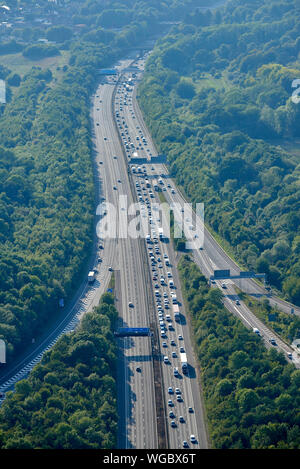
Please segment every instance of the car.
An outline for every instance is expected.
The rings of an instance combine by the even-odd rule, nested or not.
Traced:
[[[180,424],[181,423],[185,423],[185,420],[183,416],[180,416],[179,419]]]
[[[176,422],[173,420],[171,422],[171,426],[172,428],[176,428],[177,426]]]
[[[270,338],[269,341],[273,346],[276,346],[277,344],[274,338]]]
[[[168,392],[169,394],[173,394],[174,392],[172,387],[168,387]]]
[[[196,439],[195,435],[190,435],[190,441],[193,443],[197,443],[197,439]]]
[[[176,352],[172,352],[172,358],[177,358],[177,356]]]
[[[178,340],[183,340],[183,337],[180,333],[178,336]]]
[[[163,359],[164,363],[168,364],[169,363],[169,359],[168,356],[164,356]]]
[[[175,392],[177,395],[181,394],[181,391],[178,387],[177,389],[176,387]]]
[[[290,360],[292,360],[293,356],[291,352],[288,352],[287,355]]]
[[[131,302],[129,302],[128,305],[128,307],[133,308],[134,306],[135,305]]]
[[[171,418],[175,418],[175,415],[173,411],[170,411],[169,414],[170,419]]]
[[[188,412],[191,413],[193,413],[194,412],[192,407],[190,405],[188,408]]]
[[[170,400],[172,399],[168,400],[168,405],[169,407],[173,407],[174,405],[172,400]]]
[[[136,371],[140,373],[142,371],[140,367],[138,367],[137,366]]]
[[[183,448],[189,448],[189,445],[187,441],[183,441]]]
[[[185,351],[184,347],[181,346],[180,349],[180,353],[185,353]]]
[[[176,342],[172,339],[170,343],[172,346],[176,346]]]
[[[97,123],[95,124],[98,126],[101,124]]]
[[[183,400],[182,396],[181,395],[177,395],[176,399],[178,403],[179,402],[182,402]]]
[[[98,263],[101,263],[102,261],[102,259],[100,257],[97,259]]]
[[[238,300],[236,300],[235,303],[236,305],[240,305],[240,301]]]
[[[168,347],[168,346],[166,342],[162,342],[162,347],[164,347],[164,348]]]
[[[117,187],[115,186],[112,187],[114,188],[112,189],[117,190]]]
[[[111,272],[114,270],[112,269],[114,268],[110,267],[107,269]]]

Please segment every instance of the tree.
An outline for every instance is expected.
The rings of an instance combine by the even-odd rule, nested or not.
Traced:
[[[59,25],[51,27],[47,30],[46,35],[47,39],[50,41],[58,42],[58,43],[66,41],[71,39],[73,34],[72,29],[68,27],[67,27]]]
[[[16,73],[12,74],[7,77],[7,82],[10,86],[14,86],[16,87],[20,86],[21,81],[21,77]]]
[[[192,82],[189,81],[185,79],[181,79],[179,83],[177,84],[176,89],[177,92],[180,97],[184,99],[192,99],[195,95],[195,88]]]

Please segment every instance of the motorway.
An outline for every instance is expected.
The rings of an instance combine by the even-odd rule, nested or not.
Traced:
[[[130,175],[132,186],[136,191],[136,197],[140,204],[140,223],[145,217],[148,231],[141,233],[143,244],[148,233],[152,238],[147,243],[147,251],[148,265],[144,265],[144,270],[151,268],[152,282],[152,292],[155,297],[155,307],[156,327],[159,328],[162,371],[163,371],[163,390],[169,441],[169,448],[182,448],[184,443],[186,447],[201,448],[207,448],[208,445],[203,408],[200,396],[196,363],[193,353],[188,327],[184,317],[184,309],[178,276],[175,267],[175,254],[170,243],[166,239],[161,240],[153,224],[147,224],[151,216],[155,218],[155,210],[154,203],[159,204],[158,194],[153,194],[151,183],[146,184],[147,176],[147,171],[151,171],[150,166],[143,168],[145,172]],[[126,88],[126,83],[121,79],[115,97],[115,116],[123,144],[125,149],[132,148],[137,144],[137,137],[142,141],[144,136],[137,131],[138,123],[133,111],[131,94]],[[181,321],[175,321],[172,309],[173,301],[171,295],[175,290],[181,314]],[[189,368],[189,375],[184,375],[181,370],[180,349],[187,353]],[[179,369],[178,378],[174,374],[174,367]],[[173,279],[174,287],[169,286],[169,279]],[[195,435],[195,442],[191,443],[191,435]],[[146,147],[141,150],[146,154]],[[160,321],[164,326],[159,326]],[[126,160],[122,159],[127,166]]]
[[[121,425],[122,433],[118,445],[123,448],[137,447],[142,448],[157,448],[155,397],[153,383],[153,372],[151,343],[149,337],[119,339],[121,353],[119,363],[119,369],[123,362],[125,383],[119,389],[119,400],[123,404],[119,405],[120,415],[120,421],[125,420],[127,425]],[[112,99],[116,81],[107,79],[105,83],[100,85],[95,96],[94,109],[94,118],[97,156],[96,160],[99,166],[99,174],[107,189],[105,200],[105,209],[109,212],[109,202],[117,209],[116,227],[120,228],[119,218],[122,214],[122,208],[119,204],[119,195],[126,195],[128,206],[133,202],[131,190],[119,140],[112,118]],[[126,326],[147,327],[149,323],[147,304],[147,293],[143,268],[139,251],[140,247],[138,241],[130,238],[117,238],[117,254],[113,263],[108,266],[101,264],[102,269],[110,268],[115,272],[116,288],[121,294],[117,299],[117,304],[122,324]],[[105,236],[104,226],[99,226],[98,233],[99,237]],[[142,366],[142,374],[136,371],[137,365]],[[128,307],[129,302],[133,304],[132,308]],[[105,224],[105,215],[102,220]],[[123,370],[119,370],[120,376]]]

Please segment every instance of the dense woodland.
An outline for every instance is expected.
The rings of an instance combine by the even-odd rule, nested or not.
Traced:
[[[117,414],[116,367],[117,347],[113,332],[118,314],[113,304],[113,296],[106,294],[97,308],[85,315],[79,328],[76,332],[64,335],[51,350],[45,354],[40,364],[34,369],[29,378],[18,382],[14,393],[9,392],[0,410],[0,449],[16,448],[21,449],[76,449],[114,448],[116,444],[118,419]]]
[[[227,3],[225,8],[204,13],[200,11],[185,15],[185,20],[160,41],[148,61],[143,82],[139,89],[139,100],[147,122],[161,152],[166,153],[177,182],[193,202],[204,202],[206,223],[233,247],[239,263],[248,269],[267,273],[269,282],[293,302],[300,304],[300,190],[299,186],[300,136],[300,106],[292,102],[292,81],[300,78],[300,6],[297,0],[235,0]]]
[[[225,309],[222,303],[222,293],[216,289],[209,289],[207,282],[189,256],[185,255],[181,260],[179,269],[184,295],[191,317],[194,334],[195,347],[201,369],[201,376],[210,436],[213,448],[224,449],[297,449],[300,445],[300,427],[299,414],[300,398],[299,394],[300,378],[300,370],[296,370],[293,364],[287,363],[285,357],[272,348],[268,351],[260,338],[244,326],[241,322]]]

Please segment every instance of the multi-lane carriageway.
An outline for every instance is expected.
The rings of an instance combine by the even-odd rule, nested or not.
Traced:
[[[124,326],[147,327],[155,320],[157,329],[159,324],[158,309],[159,304],[172,316],[171,290],[168,285],[168,271],[172,277],[180,303],[182,302],[177,274],[173,266],[175,262],[173,253],[169,245],[158,239],[146,247],[145,240],[128,237],[117,241],[117,254],[114,265],[110,266],[115,271],[117,300],[117,304]],[[169,448],[182,448],[184,440],[192,448],[206,448],[208,445],[194,359],[187,325],[175,322],[173,316],[168,324],[171,328],[166,331],[166,337],[160,341],[161,355],[168,356],[168,364],[162,364],[162,377],[163,405],[165,410],[166,444]],[[153,367],[151,349],[151,342],[148,338],[132,338],[120,339],[119,382],[119,411],[121,418],[120,447],[155,448],[159,445],[156,425],[157,420],[153,380]],[[99,175],[109,189],[105,196],[106,208],[111,201],[117,206],[117,195],[127,195],[127,206],[137,199],[138,192],[143,191],[144,197],[150,199],[149,190],[140,176],[133,178],[127,174],[127,164],[119,138],[122,133],[115,125],[112,109],[112,100],[115,94],[114,112],[123,113],[123,106],[120,100],[123,85],[118,85],[114,94],[115,80],[109,80],[101,84],[96,92],[94,106],[95,140]],[[181,373],[180,347],[184,348],[189,358],[190,373],[187,377]],[[156,282],[158,285],[159,295],[153,304],[154,292]],[[173,367],[179,368],[179,378],[174,376]],[[159,279],[163,275],[167,282],[162,286]],[[195,435],[195,442],[191,444],[191,435]],[[165,307],[164,300],[168,300],[170,304]],[[181,393],[177,399],[176,387]],[[165,261],[166,256],[169,260],[169,267]],[[123,211],[123,207],[119,207],[119,214]],[[150,260],[150,249],[154,261]],[[157,272],[157,280],[152,279]],[[104,235],[100,228],[99,236]],[[172,387],[173,394],[167,390]],[[137,184],[140,190],[135,190]],[[169,417],[170,411],[174,417]]]

